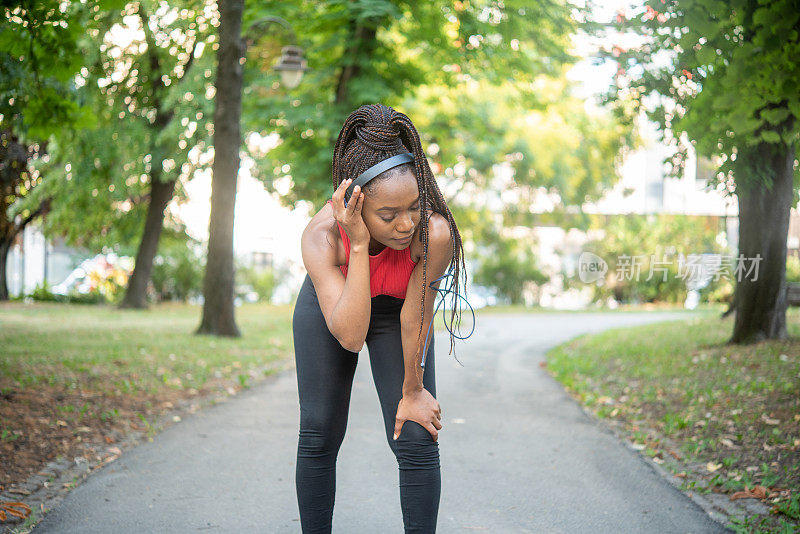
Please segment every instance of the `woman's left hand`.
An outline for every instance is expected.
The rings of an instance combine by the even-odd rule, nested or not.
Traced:
[[[438,441],[438,429],[442,429],[441,418],[441,408],[437,400],[424,388],[415,392],[405,393],[399,402],[396,416],[394,434],[394,440],[398,439],[404,422],[408,420],[415,421],[428,430],[431,434],[434,441]]]

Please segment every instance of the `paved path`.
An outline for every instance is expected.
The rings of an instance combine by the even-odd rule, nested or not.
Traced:
[[[637,455],[585,414],[539,364],[546,349],[584,332],[688,316],[680,312],[503,315],[482,317],[472,338],[455,346],[463,368],[448,354],[449,340],[446,334],[436,333],[437,396],[443,408],[444,425],[439,438],[442,469],[442,492],[438,526],[439,533],[474,532],[501,533],[595,533],[599,532],[684,533],[725,532],[694,503],[659,476]],[[296,376],[291,369],[227,401],[191,415],[89,477],[46,516],[33,533],[237,532],[300,533],[294,482],[295,459],[299,417]],[[347,432],[338,460],[334,533],[402,533],[397,463],[384,436],[383,423],[366,352],[361,353],[354,384]]]

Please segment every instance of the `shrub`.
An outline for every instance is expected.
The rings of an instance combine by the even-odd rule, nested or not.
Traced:
[[[236,269],[236,286],[249,286],[258,296],[259,301],[270,301],[278,282],[278,274],[274,268],[257,268],[250,266],[239,265]]]
[[[796,283],[800,283],[800,256],[790,255],[787,257],[786,274],[786,278],[787,282]]]
[[[184,301],[190,297],[201,293],[202,289],[204,270],[204,258],[199,258],[191,245],[192,240],[176,241],[166,240],[165,244],[159,247],[159,254],[155,257],[151,279],[154,300],[167,301],[171,300]]]

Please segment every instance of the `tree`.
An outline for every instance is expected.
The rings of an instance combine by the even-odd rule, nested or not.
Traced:
[[[163,225],[165,209],[173,197],[179,172],[192,166],[175,162],[188,162],[189,143],[174,130],[184,128],[190,123],[195,125],[191,132],[183,135],[190,138],[201,121],[200,137],[204,134],[202,120],[205,115],[202,106],[191,106],[197,109],[195,116],[183,116],[189,119],[178,126],[176,119],[184,101],[180,95],[194,95],[210,72],[206,71],[201,77],[191,80],[187,76],[205,46],[213,41],[211,16],[203,16],[204,2],[186,2],[182,9],[172,5],[166,11],[159,6],[160,16],[151,17],[147,3],[142,0],[138,3],[136,11],[144,38],[144,55],[133,53],[131,59],[136,65],[127,72],[126,86],[132,90],[123,89],[122,85],[117,86],[117,95],[124,94],[123,101],[134,107],[137,119],[146,121],[144,141],[146,145],[147,170],[150,189],[144,229],[136,256],[135,268],[129,281],[125,297],[120,306],[124,308],[146,308],[146,290]],[[196,82],[190,88],[181,83],[185,79]],[[131,76],[137,84],[130,85]]]
[[[52,205],[52,197],[42,193],[41,186],[48,174],[44,167],[50,158],[49,147],[56,133],[64,128],[77,127],[88,124],[88,114],[78,103],[72,78],[81,66],[81,52],[79,46],[83,23],[88,18],[92,4],[62,3],[53,1],[24,2],[3,6],[4,24],[0,34],[0,301],[9,299],[6,275],[7,254],[13,242],[29,223],[48,212]]]
[[[233,226],[237,179],[240,162],[239,150],[241,145],[241,119],[243,68],[241,60],[244,55],[245,45],[241,35],[244,0],[220,0],[219,47],[217,57],[217,71],[214,119],[214,141],[215,153],[213,167],[209,245],[203,292],[204,296],[203,316],[197,332],[237,337],[241,335],[235,322],[234,307]]]
[[[633,130],[605,109],[586,110],[583,101],[571,95],[571,86],[566,77],[567,65],[563,65],[553,75],[537,79],[536,105],[527,109],[523,104],[524,92],[512,85],[493,86],[486,80],[466,80],[458,86],[450,88],[423,86],[415,99],[409,99],[407,105],[417,119],[418,128],[428,136],[435,150],[436,164],[453,182],[452,204],[464,206],[477,196],[481,204],[495,200],[502,208],[502,218],[498,226],[534,226],[541,224],[588,229],[591,220],[579,210],[584,202],[598,200],[618,179],[616,168],[621,160],[621,148],[633,142]],[[492,167],[499,163],[507,163],[511,170],[511,177],[506,183],[496,179]],[[543,192],[551,196],[552,209],[545,213],[535,205]]]
[[[529,3],[515,0],[480,5],[466,2],[423,2],[374,0],[361,2],[321,1],[262,2],[246,13],[248,20],[268,14],[304,21],[304,46],[313,69],[300,87],[290,93],[279,91],[277,82],[267,84],[271,77],[253,68],[245,71],[244,130],[262,134],[277,133],[281,142],[267,153],[255,153],[257,175],[271,192],[279,189],[276,185],[291,175],[291,188],[281,192],[281,202],[291,207],[301,198],[319,204],[331,195],[331,151],[345,117],[360,105],[380,102],[402,111],[424,86],[430,94],[462,86],[467,79],[485,81],[490,91],[502,86],[515,87],[515,104],[523,108],[533,107],[538,100],[535,79],[559,74],[561,65],[573,59],[567,52],[570,34],[577,24],[572,16],[573,6],[555,2]],[[435,126],[438,139],[454,138],[463,131],[463,123],[443,120]],[[469,104],[460,109],[469,115]],[[411,118],[421,120],[423,115],[416,113]],[[439,157],[456,157],[442,152]],[[420,135],[429,135],[420,128]]]
[[[45,223],[46,231],[63,236],[68,244],[99,252],[108,248],[127,255],[136,255],[136,263],[122,303],[122,307],[144,307],[153,261],[164,224],[170,224],[176,231],[182,231],[180,223],[165,218],[165,208],[171,200],[184,198],[183,184],[198,170],[207,166],[211,158],[207,153],[211,127],[209,119],[212,65],[203,49],[213,46],[216,20],[208,0],[186,0],[178,5],[152,2],[127,3],[123,0],[103,0],[90,7],[91,16],[72,27],[81,35],[81,52],[78,72],[73,75],[77,100],[94,116],[91,124],[74,127],[67,123],[58,132],[58,151],[48,163],[48,171],[53,178],[42,184],[42,193],[56,199]]]
[[[786,247],[790,208],[797,204],[796,188],[800,185],[800,171],[794,154],[800,130],[800,92],[796,91],[800,80],[800,10],[797,2],[787,0],[765,3],[752,0],[721,2],[714,0],[649,0],[629,18],[619,14],[612,28],[637,32],[643,42],[628,49],[616,46],[601,55],[619,62],[619,71],[608,97],[628,101],[632,110],[644,109],[648,117],[659,124],[667,139],[676,140],[685,132],[698,153],[716,159],[718,188],[739,197],[739,250],[742,266],[751,275],[737,278],[734,300],[736,317],[730,342],[739,343],[786,338]],[[687,148],[679,144],[670,166],[675,176],[681,172]],[[757,277],[753,270],[758,265]]]
[[[486,242],[492,253],[483,255],[481,263],[475,274],[475,282],[483,286],[496,288],[498,294],[508,299],[511,304],[519,304],[523,302],[523,290],[526,285],[533,284],[540,286],[550,279],[539,269],[537,260],[532,248],[518,239],[505,237],[500,234],[495,234],[493,240]]]

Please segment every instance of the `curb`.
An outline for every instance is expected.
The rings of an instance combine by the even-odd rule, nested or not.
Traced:
[[[599,417],[589,408],[570,395],[585,414],[620,441],[656,473],[696,504],[713,520],[729,532],[736,532],[728,525],[733,518],[743,519],[751,515],[769,515],[769,507],[757,500],[751,499],[738,499],[732,502],[727,494],[708,492],[688,491],[682,488],[682,480],[695,482],[696,487],[700,489],[708,488],[706,481],[694,476],[695,471],[689,464],[675,460],[665,461],[665,465],[680,467],[675,471],[684,471],[687,475],[685,479],[676,477],[664,467],[645,454],[629,440],[622,421]],[[663,441],[669,442],[669,439],[653,431]],[[642,430],[653,430],[648,428]]]

